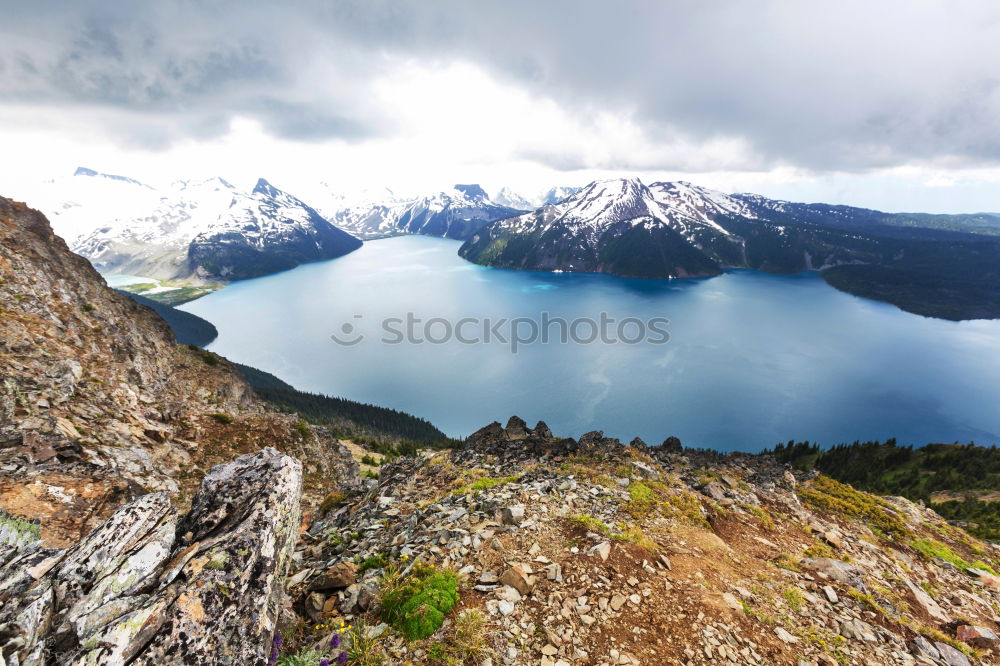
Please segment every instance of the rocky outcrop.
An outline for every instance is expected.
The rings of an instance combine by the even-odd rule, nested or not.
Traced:
[[[286,573],[298,531],[302,476],[300,463],[270,448],[214,468],[205,478],[189,512],[179,519],[165,492],[150,494],[128,503],[73,547],[61,550],[41,548],[39,542],[0,547],[0,664],[202,664],[221,663],[262,664],[270,647]]]
[[[496,421],[471,435],[460,450],[397,460],[380,468],[378,487],[333,506],[312,523],[294,560],[301,563],[288,582],[292,609],[312,627],[294,646],[324,651],[340,621],[360,625],[386,663],[432,663],[433,654],[467,649],[469,613],[478,613],[479,660],[512,666],[663,664],[934,665],[993,663],[1000,596],[979,571],[924,558],[916,546],[929,539],[939,540],[964,558],[998,564],[1000,551],[953,528],[927,508],[896,498],[877,498],[779,464],[772,457],[629,445],[594,431],[576,439],[555,437],[543,423],[532,428],[514,416],[504,426]],[[405,641],[378,604],[383,591],[427,568],[454,573],[460,582],[461,606],[426,643]]]

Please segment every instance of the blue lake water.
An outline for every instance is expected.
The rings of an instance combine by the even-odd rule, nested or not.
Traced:
[[[489,269],[469,264],[457,256],[457,241],[409,236],[369,242],[351,255],[232,285],[181,307],[214,323],[221,333],[209,350],[273,373],[299,388],[391,407],[422,416],[452,436],[464,436],[487,423],[517,414],[530,423],[544,419],[558,435],[577,436],[595,428],[626,441],[637,435],[653,445],[674,434],[687,446],[752,451],[794,438],[829,445],[847,441],[896,437],[903,443],[952,442],[1000,443],[1000,321],[947,322],[909,314],[890,306],[837,292],[812,272],[787,277],[740,270],[707,280],[643,281],[591,274],[556,274]],[[550,325],[550,342],[524,345],[513,355],[509,341],[386,344],[385,318],[420,318],[413,330],[422,338],[426,320],[439,317],[454,323],[463,318],[540,318],[543,312],[570,322],[580,318],[669,318],[669,343],[616,344],[560,342],[561,324]],[[482,338],[484,331],[473,322],[462,327],[464,339]],[[438,320],[426,330],[436,341],[444,336],[446,325]],[[351,347],[334,343],[332,333],[347,341],[365,336]],[[622,331],[632,339],[640,332],[635,322]],[[576,338],[588,338],[591,329],[581,323]],[[520,324],[521,335],[530,334],[529,324]]]

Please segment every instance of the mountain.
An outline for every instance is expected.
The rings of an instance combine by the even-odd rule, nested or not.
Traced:
[[[227,281],[286,269],[302,263],[339,256],[359,247],[361,242],[336,228],[302,201],[261,179],[251,193],[242,192],[222,178],[177,181],[160,190],[127,177],[105,174],[81,167],[71,178],[50,181],[37,196],[53,219],[56,232],[66,239],[72,249],[88,259],[103,273],[135,274],[164,280]]]
[[[561,187],[555,187],[550,189],[541,196],[538,201],[539,205],[552,204],[559,203],[580,191],[582,187],[569,187],[563,186]]]
[[[313,209],[297,198],[260,179],[251,194],[235,196],[227,209],[209,229],[198,234],[188,245],[188,264],[203,278],[228,280],[250,278],[292,268],[303,263],[342,256],[360,247],[362,242],[329,222]]]
[[[634,178],[594,182],[560,203],[547,205],[533,212],[490,224],[474,235],[459,250],[460,255],[475,262],[493,266],[538,270],[557,270],[602,272],[631,277],[698,277],[720,274],[720,266],[691,243],[704,234],[724,237],[730,234],[699,213],[696,202],[685,202],[684,207],[673,210],[662,202],[671,197],[670,191],[652,190]]]
[[[486,225],[463,244],[458,253],[470,261],[490,266],[534,270],[588,271],[643,278],[698,277],[717,275],[727,268],[748,268],[784,274],[817,269],[832,286],[850,293],[891,303],[916,314],[956,320],[1000,317],[1000,245],[989,215],[963,216],[926,216],[885,213],[852,207],[782,202],[755,195],[729,195],[683,182],[658,182],[647,187],[634,178],[594,182],[563,201],[526,214]]]
[[[414,198],[398,197],[389,191],[349,196],[336,193],[329,196],[327,204],[321,207],[325,215],[337,225],[360,238],[369,239],[406,233],[438,236],[464,240],[486,223],[519,214],[524,210],[493,202],[485,191],[478,184],[457,184],[450,190]]]
[[[532,199],[527,198],[507,187],[503,187],[491,198],[495,203],[515,209],[527,211],[538,207],[539,203]]]

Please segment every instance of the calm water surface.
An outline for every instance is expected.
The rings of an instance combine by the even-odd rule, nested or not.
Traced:
[[[653,445],[674,434],[687,446],[753,451],[792,438],[830,445],[845,441],[894,437],[905,443],[952,442],[1000,443],[1000,321],[950,322],[925,318],[835,291],[814,274],[779,276],[740,270],[705,281],[643,281],[588,274],[555,274],[486,269],[458,258],[456,241],[410,236],[371,242],[345,257],[231,285],[182,307],[215,323],[221,336],[208,348],[233,360],[272,372],[300,389],[384,405],[422,416],[452,436],[464,436],[489,422],[516,414],[528,421],[545,420],[557,434],[577,436],[594,428],[626,440],[638,435]],[[409,312],[422,319],[539,317],[543,311],[562,317],[668,318],[669,344],[533,344],[512,355],[509,344],[384,344],[382,319],[404,317]],[[353,347],[339,346],[330,339],[347,322],[366,337]]]

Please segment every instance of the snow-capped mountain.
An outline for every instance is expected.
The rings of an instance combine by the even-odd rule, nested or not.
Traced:
[[[251,194],[243,193],[222,178],[177,181],[159,189],[128,177],[101,173],[81,166],[72,177],[47,181],[32,201],[53,220],[54,230],[65,239],[73,251],[87,258],[102,272],[140,275],[162,279],[188,279],[229,280],[281,270],[303,262],[338,256],[360,246],[360,241],[337,229],[308,205],[261,180]]]
[[[495,203],[512,208],[528,211],[536,208],[543,203],[534,199],[530,199],[524,196],[508,187],[502,187],[496,194],[491,197]]]
[[[517,209],[528,211],[534,210],[544,205],[559,203],[580,191],[582,187],[554,187],[544,191],[540,191],[528,194],[516,191],[508,187],[503,187],[491,198],[495,203]]]
[[[473,261],[490,265],[537,269],[608,272],[635,277],[661,277],[714,275],[720,272],[719,266],[693,243],[693,238],[710,235],[725,238],[729,233],[698,212],[708,208],[708,202],[697,202],[694,189],[675,188],[670,184],[662,184],[654,191],[634,177],[594,182],[557,204],[550,204],[533,212],[488,225],[463,245],[459,254]]]
[[[538,205],[553,204],[559,203],[581,191],[584,188],[578,187],[569,187],[564,186],[551,188],[547,191],[539,198]]]
[[[451,190],[418,197],[398,197],[390,191],[364,193],[360,195],[335,195],[328,197],[320,209],[333,223],[360,238],[368,239],[408,233],[438,236],[464,240],[486,223],[523,213],[525,210],[495,203],[478,184],[457,184]]]
[[[460,248],[461,257],[486,265],[528,269],[603,272],[633,277],[687,277],[716,275],[727,267],[749,267],[780,272],[790,272],[877,259],[877,243],[858,243],[819,225],[805,226],[806,214],[800,211],[791,225],[786,205],[761,198],[727,194],[683,182],[657,182],[647,187],[636,178],[595,181],[559,203],[547,205],[535,212],[487,225]],[[819,210],[813,218],[825,215]]]
[[[199,275],[227,280],[250,278],[292,268],[302,263],[341,256],[361,247],[362,242],[329,222],[315,210],[297,198],[275,187],[261,177],[250,195],[237,193],[226,210],[211,227],[198,234],[188,246],[188,264],[195,268]]]

